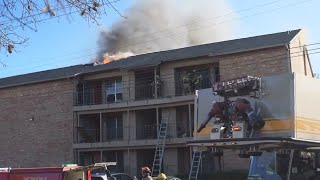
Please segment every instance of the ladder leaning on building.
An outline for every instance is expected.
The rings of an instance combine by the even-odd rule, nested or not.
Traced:
[[[192,162],[189,174],[188,180],[197,180],[199,171],[200,163],[201,165],[202,155],[202,151],[200,150],[195,150],[194,149],[193,154]]]
[[[169,112],[165,112],[167,113],[162,113],[162,117],[160,125],[158,132],[158,137],[157,142],[154,159],[152,169],[152,174],[151,172],[152,177],[157,176],[161,173],[162,167],[163,158],[166,141],[167,137],[167,133],[169,117]]]

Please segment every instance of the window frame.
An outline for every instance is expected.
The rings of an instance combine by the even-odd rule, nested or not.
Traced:
[[[121,102],[123,99],[123,82],[122,77],[118,77],[110,79],[109,79],[105,81],[105,86],[104,84],[105,89],[105,93],[104,91],[106,97],[105,98],[106,102],[109,103]],[[112,96],[115,98],[112,100],[111,100],[107,97]]]

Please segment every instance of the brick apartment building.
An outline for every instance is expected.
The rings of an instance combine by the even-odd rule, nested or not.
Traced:
[[[234,78],[245,75],[262,76],[295,72],[309,76],[313,75],[306,46],[304,32],[300,29],[291,31],[246,38],[208,44],[135,56],[101,65],[80,65],[0,79],[0,150],[1,154],[0,161],[1,166],[23,167],[40,166],[58,166],[67,162],[75,162],[82,165],[105,161],[117,161],[119,170],[136,176],[142,165],[152,165],[157,136],[157,128],[161,120],[162,113],[169,112],[168,138],[164,158],[164,171],[172,175],[189,173],[191,150],[185,143],[193,138],[193,120],[194,90],[199,89],[210,88],[212,82]],[[224,160],[224,166],[225,170],[247,168],[248,160],[238,159],[236,154],[227,151]],[[202,172],[211,172],[217,169],[216,159],[204,158],[202,168]],[[231,157],[238,160],[229,161]],[[156,87],[154,82],[159,82]]]

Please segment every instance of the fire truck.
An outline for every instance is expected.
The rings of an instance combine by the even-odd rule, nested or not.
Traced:
[[[26,168],[0,168],[0,180],[83,180],[106,179],[115,179],[113,174],[111,174],[108,168],[110,166],[115,166],[117,162],[104,162],[102,163],[96,163],[91,165],[85,166],[79,166],[76,164],[67,164],[60,167],[48,167]]]
[[[208,89],[197,90],[195,95],[194,140],[187,143],[194,148],[194,152],[207,152],[211,153],[215,156],[223,156],[225,150],[230,149],[236,152],[240,158],[248,158],[250,162],[248,174],[248,179],[268,179],[272,180],[295,179],[320,179],[320,107],[318,104],[320,100],[320,80],[307,76],[295,74],[283,74],[265,77],[255,77],[249,76],[213,83],[213,87]],[[193,167],[195,162],[195,155],[193,158]],[[190,171],[189,179],[191,179],[192,172]],[[198,168],[195,174],[198,175]]]

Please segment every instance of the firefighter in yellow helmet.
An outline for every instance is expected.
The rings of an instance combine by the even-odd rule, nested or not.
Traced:
[[[157,178],[157,180],[167,180],[167,176],[163,173],[160,173]]]

